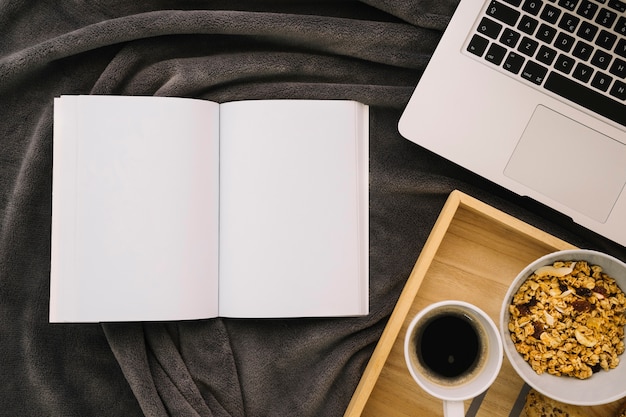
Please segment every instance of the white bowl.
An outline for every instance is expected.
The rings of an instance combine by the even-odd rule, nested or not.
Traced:
[[[603,370],[595,373],[589,378],[583,380],[568,376],[556,376],[546,373],[538,375],[516,350],[511,338],[508,328],[509,316],[509,309],[513,296],[524,281],[538,268],[560,260],[564,261],[583,260],[591,264],[601,266],[604,272],[615,279],[622,291],[626,292],[626,263],[604,253],[588,250],[577,249],[560,251],[546,255],[533,262],[520,272],[510,286],[503,301],[500,316],[500,330],[506,355],[515,370],[526,383],[537,391],[555,400],[570,404],[587,406],[610,403],[626,396],[626,353],[619,356],[620,362],[617,367],[608,371]]]

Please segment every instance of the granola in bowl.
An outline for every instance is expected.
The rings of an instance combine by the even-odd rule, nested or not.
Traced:
[[[545,372],[558,376],[570,376],[585,380],[602,369],[607,371],[616,367],[624,350],[624,326],[626,322],[626,296],[614,279],[604,272],[601,266],[590,264],[586,261],[557,261],[550,265],[540,267],[519,287],[510,304],[508,329],[516,349],[539,375]]]
[[[599,251],[581,249],[567,249],[547,254],[530,263],[520,271],[510,284],[502,301],[499,320],[499,328],[507,360],[515,371],[529,386],[547,397],[568,404],[586,406],[606,404],[626,397],[626,355],[622,353],[624,349],[624,330],[626,303],[626,262]]]

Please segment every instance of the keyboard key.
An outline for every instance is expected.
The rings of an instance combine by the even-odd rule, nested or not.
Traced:
[[[621,16],[618,20],[618,21],[615,27],[614,26],[614,31],[621,34],[626,36],[626,18],[625,16]]]
[[[596,72],[591,83],[592,86],[602,91],[607,91],[610,85],[613,80],[613,78],[601,72]]]
[[[548,44],[552,43],[553,40],[556,35],[557,31],[556,29],[545,24],[541,24],[538,31],[535,36],[536,36],[536,38]]]
[[[586,18],[590,20],[592,20],[599,7],[598,5],[588,0],[583,0],[583,1],[577,11],[577,14]]]
[[[580,22],[580,18],[577,17],[568,13],[565,13],[561,19],[558,25],[560,28],[565,30],[573,34],[577,27]]]
[[[614,84],[610,92],[611,95],[623,101],[626,100],[626,85],[625,83],[618,80]]]
[[[528,13],[533,15],[537,15],[543,4],[543,1],[539,0],[526,0],[521,9]]]
[[[578,63],[573,73],[573,77],[585,83],[586,83],[590,80],[593,73],[593,68],[589,66],[582,63]]]
[[[519,51],[524,54],[528,56],[533,56],[537,49],[539,45],[539,43],[533,39],[527,37],[523,37],[517,49]]]
[[[532,61],[528,61],[525,66],[521,74],[522,77],[538,85],[539,85],[543,82],[548,71],[549,70],[545,67]]]
[[[557,37],[554,43],[554,46],[559,49],[565,52],[569,52],[572,48],[575,42],[575,38],[562,32],[560,32]]]
[[[583,21],[580,26],[579,30],[577,31],[577,35],[588,41],[592,42],[595,36],[598,31],[598,27],[588,22],[584,21]]]
[[[515,26],[519,17],[521,13],[518,11],[504,4],[497,1],[492,1],[487,9],[487,14],[504,23],[510,26]]]
[[[547,65],[551,65],[557,55],[557,51],[548,47],[544,45],[540,47],[536,57],[537,60]]]
[[[572,70],[573,69],[576,62],[574,59],[566,55],[562,54],[560,54],[554,66],[557,70],[566,74],[569,74]]]
[[[503,68],[513,73],[518,74],[522,67],[524,63],[525,59],[524,57],[514,52],[510,52],[505,61],[503,65]]]
[[[484,52],[487,48],[489,44],[489,40],[481,36],[475,34],[472,38],[469,44],[468,43],[467,51],[478,56],[482,56]]]
[[[505,28],[500,38],[500,42],[511,48],[514,48],[517,44],[517,43],[521,36],[519,33],[512,30],[508,28]]]
[[[614,50],[617,54],[623,57],[626,57],[626,39],[620,39],[617,44],[617,45]]]
[[[485,59],[490,62],[494,64],[499,66],[503,60],[506,54],[507,50],[502,46],[495,43],[492,43],[485,55]]]
[[[521,31],[530,35],[532,35],[537,27],[539,23],[538,20],[526,15],[523,15],[518,25],[518,29]]]
[[[619,58],[616,58],[611,66],[609,72],[614,75],[622,79],[626,79],[626,61],[623,60]]]
[[[578,0],[559,0],[558,4],[563,7],[573,11],[578,3]]]
[[[574,56],[582,60],[586,61],[590,58],[592,53],[594,49],[593,46],[590,45],[582,41],[578,41],[575,46],[572,53],[573,55]]]
[[[608,5],[609,7],[614,9],[619,12],[622,13],[626,12],[626,3],[622,1],[618,0],[609,0]]]
[[[546,89],[575,103],[599,114],[621,125],[626,126],[626,105],[619,103],[607,96],[555,72],[550,72],[546,79],[544,86]]]
[[[595,43],[599,46],[605,49],[610,50],[612,49],[617,39],[617,35],[614,34],[607,31],[603,29],[598,36]]]
[[[481,21],[477,28],[477,31],[493,39],[497,38],[502,28],[501,24],[494,21],[485,17]]]
[[[522,0],[504,0],[505,2],[517,7],[518,6],[522,3]]]
[[[601,50],[596,50],[591,60],[591,63],[597,67],[598,67],[602,69],[607,69],[611,60],[612,56],[609,54]]]
[[[595,22],[605,27],[610,28],[613,24],[617,18],[617,14],[616,13],[605,8],[602,8],[595,20]]]
[[[560,9],[556,8],[556,7],[549,4],[547,4],[541,13],[540,18],[550,23],[555,24],[558,20],[559,17],[561,13]]]

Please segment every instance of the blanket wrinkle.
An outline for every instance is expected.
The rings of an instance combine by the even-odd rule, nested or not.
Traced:
[[[383,74],[391,72],[395,74],[393,83],[411,90],[416,74],[412,71],[382,66],[378,67],[355,60],[297,53],[271,52],[252,52],[238,54],[218,55],[207,58],[183,58],[167,59],[141,69],[135,68],[137,75],[126,78],[125,83],[115,87],[125,94],[151,94],[165,96],[175,93],[190,96],[194,96],[193,86],[204,86],[203,97],[210,98],[209,90],[227,89],[236,85],[263,84],[286,84],[283,80],[291,78],[290,74],[299,73],[299,83],[302,87],[308,80],[313,85],[336,85],[341,74],[346,80],[345,87],[352,85],[355,91],[371,88],[394,88],[389,81],[385,82]],[[160,85],[159,89],[153,92],[145,88]],[[226,72],[220,69],[224,66],[236,69]],[[98,84],[93,90],[107,91]],[[377,97],[385,97],[379,93]],[[367,104],[374,104],[368,100]]]
[[[169,390],[173,392],[175,396],[180,396],[181,400],[170,402],[165,402],[166,404],[175,403],[179,404],[182,403],[188,404],[187,411],[193,410],[195,416],[206,416],[211,415],[210,411],[206,404],[202,399],[200,393],[187,368],[182,358],[178,355],[171,355],[178,350],[175,346],[170,336],[165,330],[162,325],[151,326],[153,331],[145,331],[146,324],[144,326],[144,332],[149,354],[152,373],[162,380],[167,382],[163,384],[156,384],[157,388],[161,396],[168,395],[161,387],[170,386]],[[179,413],[173,413],[175,416]]]
[[[28,219],[18,218],[25,215],[43,214],[36,212],[39,210],[22,210],[27,205],[39,202],[37,194],[51,190],[51,183],[46,175],[41,170],[41,164],[51,165],[49,158],[51,147],[50,135],[52,127],[52,109],[48,106],[38,119],[34,130],[28,139],[23,157],[13,184],[3,184],[10,188],[7,207],[0,211],[2,215],[0,232],[0,254],[8,253],[1,249],[9,245],[12,238],[23,232],[17,227],[26,227],[29,223]],[[0,266],[2,261],[3,256],[0,256]]]
[[[169,376],[165,370],[156,364],[151,351],[148,353],[150,369],[155,381],[155,386],[159,396],[162,400],[168,415],[178,416],[203,417],[213,416],[205,404],[201,412],[197,409],[189,402],[189,398],[184,395],[178,388],[177,384]]]
[[[110,347],[121,367],[125,377],[134,393],[145,416],[158,417],[167,417],[168,413],[158,393],[152,372],[149,368],[148,351],[141,323],[102,323],[102,327]]]
[[[304,46],[339,55],[358,57],[381,63],[392,62],[410,67],[411,63],[406,54],[394,54],[392,46],[401,35],[413,50],[419,50],[439,36],[407,25],[327,17],[323,19],[316,16],[291,16],[286,14],[225,11],[154,11],[95,23],[45,41],[14,53],[0,59],[0,82],[11,83],[27,75],[23,70],[40,68],[52,61],[65,58],[72,55],[106,46],[139,39],[166,35],[185,34],[205,34],[244,35],[269,38],[274,42]],[[356,34],[363,39],[360,43],[350,42]],[[271,28],[280,28],[279,32]]]
[[[145,39],[130,43],[121,48],[105,69],[90,94],[173,95],[204,98],[221,102],[249,98],[252,90],[260,98],[284,98],[288,97],[315,98],[333,97],[338,98],[351,98],[373,105],[400,107],[404,105],[412,92],[419,71],[370,62],[354,58],[308,53],[299,50],[289,51],[274,51],[272,47],[259,41],[236,52],[225,50],[222,41],[209,37],[193,40],[187,36],[176,36],[171,38]],[[424,67],[428,59],[428,54],[415,59],[416,66]],[[290,78],[298,81],[289,82]]]
[[[427,29],[431,29],[439,31],[443,31],[446,27],[460,0],[423,0],[412,2],[399,2],[396,0],[362,0],[367,4],[389,13],[413,25]]]
[[[134,328],[141,336],[133,335],[132,330],[127,324],[107,323],[103,325],[111,346],[124,369],[130,371],[126,376],[132,387],[141,378],[143,387],[138,388],[137,396],[145,415],[199,416],[200,417],[243,416],[243,406],[237,373],[228,344],[228,336],[219,320],[202,320],[166,325],[159,323],[144,323]],[[134,356],[129,360],[128,354],[132,352],[142,352],[140,357]],[[116,346],[126,346],[125,352],[118,350]],[[218,346],[228,354],[219,354]],[[141,377],[135,371],[140,371]]]
[[[374,15],[364,3],[358,1],[346,0],[314,2],[304,1],[271,1],[239,0],[235,2],[228,0],[217,0],[209,2],[194,0],[164,0],[148,2],[130,2],[122,0],[86,0],[43,2],[35,0],[11,0],[3,2],[0,17],[0,53],[6,54],[27,48],[43,41],[83,27],[101,22],[148,12],[172,10],[187,11],[209,9],[226,11],[304,14],[343,17],[370,20],[381,20],[381,15]]]
[[[226,410],[230,416],[243,416],[245,408],[243,393],[240,388],[242,386],[231,342],[231,337],[222,319],[217,319],[209,322],[201,321],[186,322],[179,326],[176,326],[180,335],[180,355],[188,366],[191,375],[202,395],[205,399],[211,410]]]

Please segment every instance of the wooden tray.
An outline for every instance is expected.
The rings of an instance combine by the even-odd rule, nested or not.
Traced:
[[[571,244],[559,239],[458,191],[452,191],[410,275],[345,413],[343,417],[370,416],[443,416],[442,402],[421,390],[408,373],[403,357],[403,341],[408,323],[425,306],[444,299],[456,299],[470,302],[480,307],[497,323],[502,300],[509,284],[526,265],[538,257],[558,250],[574,248]],[[500,373],[494,384],[480,397],[465,403],[467,416],[496,416],[519,417],[528,387],[515,372],[505,356]],[[612,417],[622,401],[606,405],[580,408],[590,416]]]

